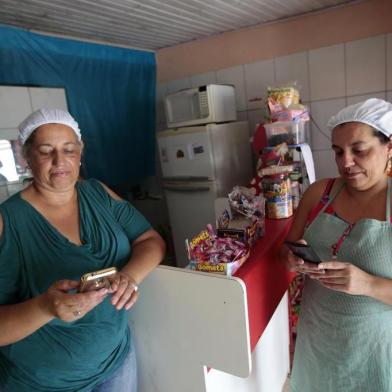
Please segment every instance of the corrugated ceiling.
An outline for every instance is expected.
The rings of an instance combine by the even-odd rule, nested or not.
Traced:
[[[63,35],[80,39],[86,39],[139,48],[154,50],[205,37],[254,25],[270,22],[335,6],[354,2],[358,0],[186,0],[18,0],[0,0],[0,23],[56,35]]]

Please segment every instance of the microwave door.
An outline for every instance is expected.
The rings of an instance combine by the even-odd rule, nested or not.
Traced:
[[[168,121],[171,124],[197,120],[201,117],[200,111],[199,96],[197,89],[190,89],[168,96],[166,99],[166,110]]]

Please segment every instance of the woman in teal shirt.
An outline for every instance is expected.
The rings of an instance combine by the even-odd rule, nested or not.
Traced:
[[[124,384],[124,374],[136,377],[132,337],[129,330],[126,312],[138,298],[137,286],[162,259],[164,254],[164,242],[140,213],[97,180],[79,180],[79,170],[83,146],[78,125],[67,111],[41,109],[28,117],[20,126],[20,138],[25,156],[33,176],[32,184],[0,205],[0,392],[20,392],[129,391],[129,385],[136,384],[134,379]],[[83,293],[78,292],[80,276],[87,272],[113,267],[119,271],[111,281],[111,287]]]

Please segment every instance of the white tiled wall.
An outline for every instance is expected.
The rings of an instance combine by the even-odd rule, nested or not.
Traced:
[[[346,98],[338,98],[334,99],[330,99],[326,100],[315,101],[310,104],[310,112],[313,119],[310,125],[311,129],[310,135],[312,148],[313,152],[315,151],[326,150],[330,149],[331,144],[330,135],[326,128],[327,123],[330,117],[346,106]]]
[[[192,87],[191,86],[191,79],[190,77],[186,77],[186,78],[177,79],[172,81],[169,83],[167,83],[167,92],[170,93],[183,89]]]
[[[294,54],[275,58],[275,76],[277,85],[291,81],[296,81],[299,89],[300,87],[302,101],[307,103],[310,99],[309,82],[308,56],[307,52],[302,52]]]
[[[264,115],[263,114],[263,110],[259,109],[255,110],[249,110],[248,113],[249,133],[252,137],[258,124],[261,124],[259,123],[263,122]]]
[[[240,121],[248,121],[248,111],[240,111],[242,112],[237,112],[237,120]]]
[[[217,79],[215,71],[211,71],[206,73],[194,75],[191,76],[191,83],[192,87],[196,87],[208,84],[213,84],[217,83]]]
[[[387,55],[386,63],[387,67],[386,73],[387,77],[387,90],[392,90],[392,34],[388,34],[387,37],[387,41],[386,46],[387,44],[387,51],[386,49]]]
[[[336,45],[309,51],[309,66],[310,100],[312,101],[345,96],[345,78],[344,55],[344,44]]]
[[[329,117],[345,106],[370,97],[378,97],[392,101],[392,34],[386,34],[353,41],[256,62],[191,76],[168,82],[157,87],[157,130],[164,129],[165,125],[162,117],[163,109],[158,109],[164,92],[171,92],[182,88],[216,82],[234,84],[236,88],[238,119],[249,121],[249,136],[253,134],[256,123],[263,121],[263,113],[260,98],[264,99],[266,95],[266,88],[271,85],[275,86],[288,82],[297,81],[300,88],[302,101],[309,106],[313,121],[310,127],[310,141],[314,156],[317,178],[329,177],[337,175],[333,154],[330,148],[330,140],[325,127]]]
[[[275,78],[274,61],[271,59],[248,64],[244,65],[245,75],[245,84],[247,104],[247,109],[259,109],[261,104],[261,100],[265,94],[267,87],[275,85]]]
[[[313,156],[317,178],[335,177],[338,176],[338,172],[336,168],[334,155],[333,150],[329,149],[327,150],[323,150],[313,151]]]
[[[376,92],[362,95],[358,95],[352,96],[347,97],[347,105],[350,105],[361,102],[362,101],[371,98],[375,98],[386,99],[386,95],[385,91],[381,91],[383,92]]]
[[[384,35],[350,42],[346,43],[346,76],[347,96],[365,94],[371,92],[378,92],[386,89],[386,63],[385,52],[386,38]]]
[[[245,81],[244,72],[244,66],[236,66],[219,70],[216,72],[217,80],[218,84],[234,84],[236,91],[236,95],[237,107],[238,111],[246,110],[247,107],[246,102]]]

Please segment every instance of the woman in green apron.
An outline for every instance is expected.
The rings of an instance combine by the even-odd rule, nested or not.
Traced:
[[[391,180],[388,175],[392,151],[392,103],[373,98],[344,109],[330,119],[328,127],[332,132],[332,146],[340,178],[320,180],[311,185],[303,196],[287,240],[305,243],[311,246],[322,260],[319,264],[307,262],[293,254],[285,245],[282,249],[281,256],[287,267],[306,276],[291,378],[292,392],[392,392],[392,263]]]

